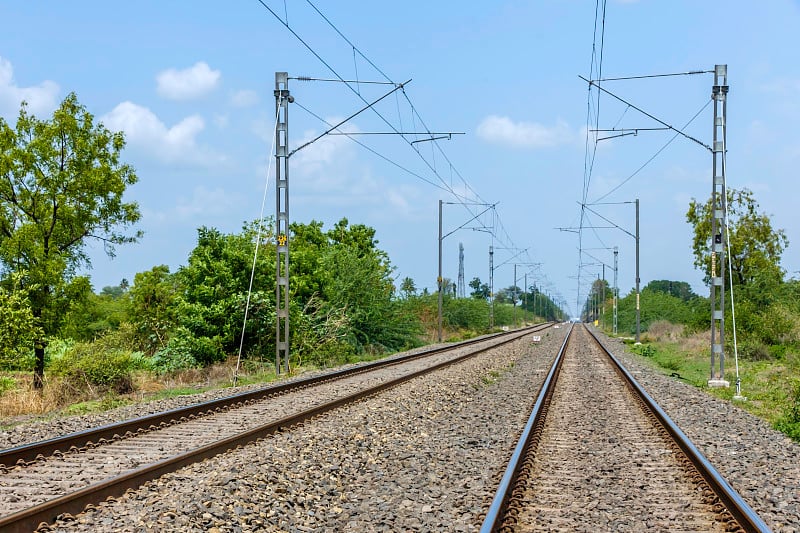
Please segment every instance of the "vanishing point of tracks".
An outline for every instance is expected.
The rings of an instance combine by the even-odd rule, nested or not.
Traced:
[[[482,531],[645,531],[770,531],[766,525],[716,471],[654,402],[641,390],[632,377],[584,326],[575,326],[568,336],[545,383],[483,525]]]
[[[108,497],[118,496],[164,474],[283,430],[327,411],[372,395],[415,377],[479,354],[547,327],[545,325],[426,351],[229,397],[6,450],[0,452],[0,531],[31,531],[60,517],[78,513]]]

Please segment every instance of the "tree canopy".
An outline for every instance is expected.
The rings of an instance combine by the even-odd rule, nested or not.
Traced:
[[[89,240],[97,240],[103,243],[106,253],[113,256],[116,245],[135,242],[141,233],[127,234],[123,231],[140,219],[137,203],[122,201],[127,187],[136,183],[137,177],[132,166],[120,162],[120,153],[125,144],[123,134],[110,132],[101,124],[95,124],[93,116],[79,103],[75,94],[71,92],[48,120],[42,120],[28,113],[26,104],[22,104],[15,128],[0,117],[0,260],[5,273],[18,272],[22,284],[29,289],[32,313],[46,335],[56,332],[64,315],[58,306],[78,268],[92,266],[85,247]],[[43,338],[35,344],[36,357],[35,382],[40,387],[44,368]]]
[[[760,280],[761,283],[774,284],[782,281],[784,273],[780,265],[781,254],[789,243],[783,229],[773,229],[769,216],[759,212],[759,206],[751,190],[745,189],[739,190],[728,188],[726,193],[728,221],[730,237],[726,253],[730,253],[730,259],[734,285],[746,286]],[[692,199],[686,216],[687,222],[693,226],[693,251],[695,267],[704,272],[704,282],[711,283],[711,246],[712,204],[711,199],[702,204]],[[722,265],[717,264],[717,275]]]

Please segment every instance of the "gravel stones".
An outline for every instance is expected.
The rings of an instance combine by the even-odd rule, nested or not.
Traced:
[[[566,328],[543,333],[541,344],[520,340],[488,354],[448,368],[431,376],[414,380],[346,408],[329,413],[251,445],[167,475],[112,502],[102,503],[94,510],[53,526],[60,531],[477,531],[536,394]],[[800,531],[800,447],[737,407],[659,373],[634,356],[623,353],[621,343],[607,343],[642,384],[775,531]],[[137,415],[177,406],[173,401],[195,403],[197,398],[174,398],[158,405],[123,407]],[[114,413],[79,418],[70,431],[112,421]],[[36,434],[52,436],[64,433],[62,421],[36,423]],[[22,426],[12,430],[21,443],[41,439]],[[225,389],[221,395],[231,395],[235,390]]]
[[[746,412],[735,404],[715,398],[692,386],[662,374],[646,358],[627,352],[623,343],[619,340],[607,339],[605,343],[628,369],[645,389],[711,462],[733,487],[775,532],[800,531],[800,446],[781,433],[771,428],[768,423]]]
[[[518,435],[515,429],[523,426],[538,388],[563,337],[563,330],[550,330],[540,344],[532,345],[529,339],[520,340],[421,379],[416,379],[357,404],[325,414],[303,425],[228,454],[185,468],[151,483],[92,514],[57,526],[59,530],[97,530],[109,515],[115,517],[114,531],[170,530],[271,531],[476,531],[495,489],[495,478],[502,470]]]

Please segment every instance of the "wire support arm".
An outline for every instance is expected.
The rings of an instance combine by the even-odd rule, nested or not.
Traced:
[[[404,86],[412,81],[411,78],[405,82],[398,85],[388,92],[379,98],[368,104],[349,116],[330,128],[313,139],[296,148],[289,153],[290,156],[315,142],[324,136],[337,129],[347,122],[375,105],[398,90],[402,89]]]
[[[645,75],[627,76],[623,77],[603,78],[590,81],[594,82],[601,82],[614,81],[631,80],[655,78],[670,77],[714,73],[714,70],[693,70],[693,71],[659,74]]]
[[[609,219],[605,217],[585,204],[581,204],[582,207],[601,218],[603,220],[611,224],[616,228],[622,231],[630,236],[635,239],[637,237],[632,233],[618,225]]]
[[[714,151],[710,146],[680,130],[656,117],[633,104],[602,87],[596,82],[579,75],[579,78],[603,92],[623,103],[629,106],[662,125],[687,139],[692,141],[707,149],[710,152]]]
[[[482,215],[495,207],[495,204],[491,204],[482,211],[476,215],[466,221],[461,225],[448,233],[442,236],[442,239],[446,238],[460,229],[464,228],[468,224]]]

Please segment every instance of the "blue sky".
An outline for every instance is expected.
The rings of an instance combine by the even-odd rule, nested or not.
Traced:
[[[18,2],[0,1],[0,115],[13,123],[23,98],[35,113],[46,117],[70,91],[108,128],[124,130],[129,141],[123,158],[135,167],[140,180],[127,194],[141,205],[143,238],[138,244],[119,248],[116,259],[105,259],[101,246],[92,247],[92,280],[96,290],[163,263],[177,270],[194,246],[197,227],[204,225],[231,232],[259,216],[274,126],[274,72],[331,79],[336,73],[348,80],[412,82],[376,106],[347,123],[347,132],[372,132],[396,130],[466,132],[449,140],[411,144],[396,136],[356,136],[380,157],[342,136],[328,136],[290,157],[290,217],[294,221],[322,220],[328,228],[341,217],[376,228],[380,246],[389,253],[399,278],[411,276],[419,287],[435,287],[437,260],[437,202],[496,203],[497,217],[481,216],[481,224],[495,227],[496,237],[466,228],[444,240],[444,275],[457,279],[459,241],[465,245],[465,278],[488,280],[488,247],[495,244],[495,289],[513,284],[513,262],[542,264],[518,267],[520,286],[523,274],[566,301],[571,311],[601,267],[585,266],[578,286],[578,235],[556,229],[578,225],[584,177],[588,89],[578,76],[588,76],[592,62],[595,1],[401,2],[314,1],[315,5],[352,44],[345,42],[305,0],[263,0],[327,63],[327,67],[257,0],[230,2]],[[761,207],[790,238],[782,266],[794,277],[800,269],[800,219],[796,215],[796,170],[800,165],[800,64],[796,57],[800,4],[787,0],[761,2],[607,1],[602,70],[605,77],[684,72],[728,64],[728,185],[753,189]],[[686,280],[703,295],[706,290],[692,265],[690,229],[684,219],[690,198],[707,198],[711,189],[711,155],[704,148],[679,137],[636,175],[602,200],[607,203],[641,199],[641,275],[643,285],[654,279]],[[290,146],[298,146],[328,128],[310,113],[336,123],[364,105],[384,94],[391,86],[291,81],[290,89],[297,102],[290,109]],[[670,124],[680,128],[709,102],[712,76],[702,75],[606,83],[606,88]],[[599,143],[586,198],[593,202],[627,179],[671,139],[670,131],[645,132]],[[607,247],[620,247],[619,284],[623,295],[633,287],[633,239],[619,230],[586,231],[583,244],[596,259],[611,265],[614,257]],[[645,128],[659,125],[608,96],[600,96],[598,125],[602,128]],[[635,219],[632,204],[592,206],[601,214],[632,233]],[[444,209],[445,234],[467,222],[482,207],[447,204]],[[709,105],[685,131],[710,145],[712,109]],[[274,183],[270,174],[266,215],[274,213]],[[528,250],[514,260],[512,247]]]

